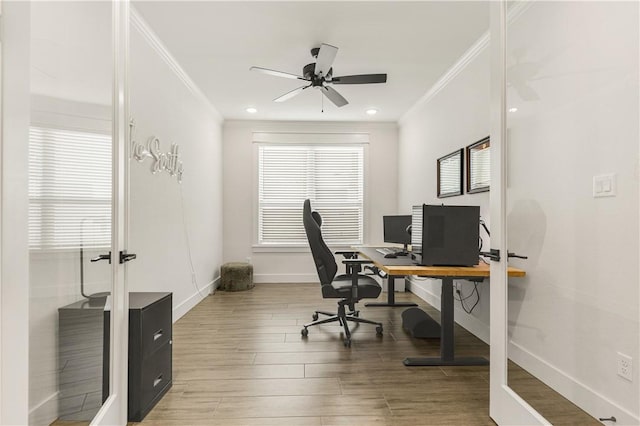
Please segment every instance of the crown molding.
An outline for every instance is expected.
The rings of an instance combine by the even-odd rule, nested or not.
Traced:
[[[208,98],[193,81],[169,51],[164,44],[135,8],[131,7],[130,13],[131,23],[132,27],[136,29],[143,37],[152,49],[157,53],[189,91],[205,105],[210,111],[214,117],[219,123],[223,122],[223,117],[220,113],[213,105]]]
[[[429,102],[459,74],[489,45],[489,32],[487,31],[462,55],[450,69],[446,71],[443,75],[408,111],[403,114],[399,121],[399,125],[403,125],[412,114],[421,107]]]
[[[488,47],[490,39],[489,31],[486,31],[440,78],[418,101],[404,113],[398,121],[399,125],[404,125],[410,116],[421,107],[429,102],[474,60],[484,49]],[[508,23],[511,24],[523,15],[526,10],[530,8],[533,3],[531,0],[522,0],[514,3],[508,12],[507,17]]]

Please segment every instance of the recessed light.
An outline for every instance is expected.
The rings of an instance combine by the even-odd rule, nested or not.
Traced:
[[[246,112],[251,113],[249,114],[253,114],[257,112],[257,109],[254,107],[248,107],[247,109],[246,107]]]
[[[366,110],[366,114],[370,115],[374,115],[377,114],[378,110],[374,108],[371,108]]]
[[[511,112],[517,112],[518,110],[518,108],[516,107],[512,107],[511,109],[510,107],[508,111]]]

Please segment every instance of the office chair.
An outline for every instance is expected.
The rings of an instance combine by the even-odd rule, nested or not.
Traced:
[[[303,205],[303,223],[320,281],[323,298],[339,298],[337,314],[316,310],[312,317],[314,321],[305,325],[301,332],[303,337],[308,336],[308,327],[338,321],[344,328],[345,338],[343,342],[346,347],[351,347],[351,334],[348,326],[348,322],[364,323],[376,325],[377,335],[382,335],[383,327],[381,323],[365,319],[359,317],[359,311],[355,311],[355,304],[362,298],[377,298],[382,290],[380,285],[370,276],[359,274],[362,269],[362,265],[373,263],[367,259],[357,259],[357,252],[340,251],[335,253],[346,257],[342,262],[346,265],[346,274],[336,276],[338,269],[334,256],[323,240],[321,230],[322,219],[319,213],[311,210],[310,200],[306,199]],[[318,320],[320,314],[329,317]],[[347,306],[350,312],[345,311]]]

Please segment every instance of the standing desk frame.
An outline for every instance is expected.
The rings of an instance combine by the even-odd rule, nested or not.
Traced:
[[[485,357],[455,357],[454,314],[453,282],[455,279],[486,278],[490,277],[490,266],[482,261],[477,265],[468,267],[450,266],[425,266],[417,265],[409,258],[386,258],[376,251],[376,247],[359,247],[354,249],[362,256],[372,261],[375,265],[389,275],[389,295],[394,290],[391,285],[392,277],[408,276],[412,275],[440,279],[442,283],[441,305],[440,309],[441,315],[440,327],[441,333],[440,357],[408,357],[402,362],[407,366],[486,365],[490,363]],[[509,267],[508,272],[509,277],[522,277],[526,275],[525,270]],[[379,304],[376,306],[400,306],[397,304]],[[388,301],[394,301],[391,296]]]

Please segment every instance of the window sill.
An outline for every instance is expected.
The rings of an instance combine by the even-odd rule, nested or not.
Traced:
[[[308,245],[270,245],[262,244],[264,245],[254,244],[252,247],[252,252],[255,253],[310,253],[310,249]],[[348,245],[344,245],[340,246],[328,246],[332,251],[351,250],[352,246]]]

